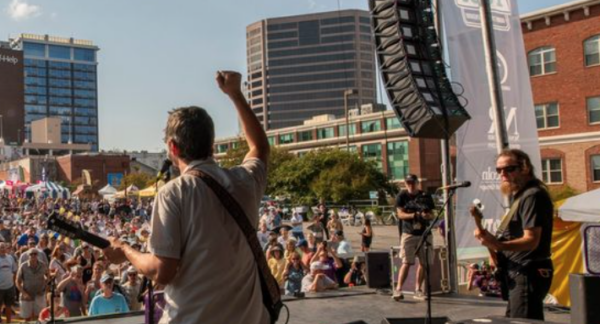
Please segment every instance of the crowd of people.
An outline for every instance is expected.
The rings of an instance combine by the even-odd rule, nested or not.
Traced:
[[[494,266],[486,262],[482,264],[474,263],[469,266],[468,275],[468,280],[467,289],[470,291],[475,288],[479,289],[479,296],[494,297],[501,297],[501,292],[500,283],[497,279],[494,274]]]
[[[364,257],[354,255],[351,244],[345,237],[343,224],[334,210],[328,210],[322,203],[306,228],[306,235],[303,226],[303,216],[295,210],[289,220],[289,225],[283,223],[282,210],[273,205],[263,208],[257,235],[266,255],[271,272],[286,295],[299,297],[307,293],[318,292],[343,287],[365,285],[367,277]],[[359,233],[362,237],[361,251],[368,251],[372,242],[373,232],[370,222],[365,222],[364,229]]]
[[[3,195],[0,199],[1,208],[0,235],[0,306],[8,324],[18,317],[24,320],[46,322],[51,318],[52,310],[50,306],[53,300],[55,318],[118,313],[142,309],[142,302],[147,283],[134,267],[127,262],[117,265],[110,263],[100,249],[78,239],[72,239],[47,229],[46,223],[48,215],[53,212],[94,234],[103,237],[118,237],[135,248],[144,251],[150,233],[148,221],[153,201],[145,200],[139,201],[135,200],[112,203],[102,200],[35,198],[18,197]]]

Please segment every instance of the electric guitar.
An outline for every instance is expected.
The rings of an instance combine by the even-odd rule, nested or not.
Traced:
[[[503,300],[508,300],[508,292],[507,281],[506,264],[507,260],[504,254],[500,253],[489,248],[487,248],[490,255],[491,262],[495,267],[494,276],[500,283],[501,293]],[[471,216],[474,218],[475,225],[479,231],[486,231],[482,224],[483,215],[480,207],[475,203],[470,209]]]
[[[110,246],[110,242],[107,240],[101,237],[91,233],[83,229],[80,224],[70,221],[63,217],[59,216],[57,212],[52,212],[49,216],[47,222],[47,228],[64,236],[68,237],[72,239],[79,239],[84,241],[99,248],[104,249]]]

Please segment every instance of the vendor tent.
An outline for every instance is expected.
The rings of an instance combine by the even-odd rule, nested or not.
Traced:
[[[152,185],[138,192],[139,197],[143,198],[148,197],[153,197],[157,194],[158,190],[159,189],[165,184],[163,181],[159,181],[158,184]]]
[[[123,198],[126,196],[137,196],[139,192],[139,188],[134,185],[129,185],[125,190],[116,192],[115,195],[115,197],[119,198]]]
[[[600,189],[569,198],[563,201],[557,202],[555,207],[558,212],[558,216],[554,220],[552,239],[552,258],[554,266],[554,275],[550,293],[557,303],[564,306],[571,306],[571,301],[569,289],[569,275],[572,273],[587,273],[587,269],[585,265],[583,235],[584,231],[591,225],[598,225],[600,222]]]
[[[113,195],[117,192],[117,189],[112,186],[109,184],[102,188],[98,191],[98,194],[102,196]]]
[[[65,198],[65,199],[70,197],[70,193],[68,189],[51,181],[41,182],[35,185],[28,187],[25,191],[26,193],[38,195],[42,194],[48,197],[57,198]]]

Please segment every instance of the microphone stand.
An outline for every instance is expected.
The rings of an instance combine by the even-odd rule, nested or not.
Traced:
[[[55,304],[54,299],[56,292],[56,283],[55,278],[52,278],[50,281],[50,289],[51,293],[50,306],[50,321],[49,323],[55,324]]]
[[[432,320],[431,289],[429,253],[433,243],[428,241],[427,238],[432,232],[433,228],[436,224],[442,217],[443,212],[446,206],[452,198],[455,192],[455,188],[448,188],[448,198],[440,208],[438,208],[435,216],[428,227],[424,231],[418,244],[416,249],[415,256],[418,256],[420,250],[423,248],[425,249],[425,271],[427,307],[427,317],[426,324],[433,324]]]

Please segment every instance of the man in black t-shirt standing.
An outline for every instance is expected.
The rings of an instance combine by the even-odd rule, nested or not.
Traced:
[[[533,165],[528,155],[524,151],[512,149],[503,151],[499,156],[496,163],[496,169],[501,179],[501,184],[500,188],[503,194],[512,198],[511,212],[507,213],[506,226],[500,225],[498,238],[483,230],[475,230],[475,237],[485,246],[497,254],[499,259],[504,261],[498,265],[504,268],[502,281],[508,289],[508,298],[507,317],[516,318],[523,318],[543,320],[543,301],[551,286],[553,274],[553,266],[551,258],[551,247],[553,220],[553,204],[545,185],[535,177]]]
[[[433,216],[432,211],[435,207],[431,196],[418,189],[418,185],[419,181],[417,176],[411,173],[405,177],[406,190],[404,190],[396,197],[396,212],[399,219],[399,229],[401,237],[401,247],[400,256],[402,259],[402,265],[399,272],[397,285],[392,297],[395,301],[403,300],[402,287],[407,278],[408,273],[416,258],[419,260],[414,298],[422,300],[426,298],[422,288],[424,281],[424,270],[425,262],[431,262],[433,253],[429,253],[429,261],[425,256],[425,250],[423,247],[417,255],[416,248],[424,232]],[[432,236],[428,235],[427,240],[432,247]]]

